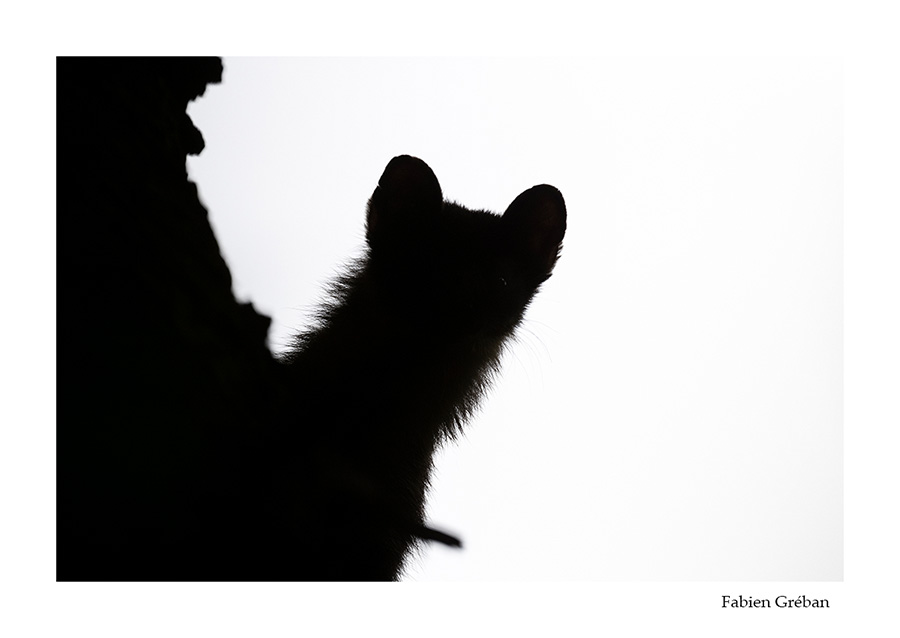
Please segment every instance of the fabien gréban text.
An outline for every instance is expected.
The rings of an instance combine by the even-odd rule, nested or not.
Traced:
[[[809,609],[816,608],[830,608],[829,600],[824,598],[812,598],[804,595],[794,596],[790,596],[780,595],[773,599],[763,598],[755,598],[751,596],[745,596],[740,595],[736,597],[726,595],[722,595],[721,608],[770,608],[774,607],[779,608]]]

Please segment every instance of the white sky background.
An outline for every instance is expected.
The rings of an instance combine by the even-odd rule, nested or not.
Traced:
[[[502,211],[520,191],[540,182],[558,186],[566,199],[569,219],[562,260],[532,306],[500,380],[462,442],[438,457],[430,508],[432,524],[463,536],[464,552],[431,546],[409,569],[408,580],[833,580],[842,579],[842,98],[839,62],[773,59],[225,59],[225,80],[189,107],[207,148],[188,163],[235,281],[236,295],[274,318],[270,338],[275,351],[304,323],[325,281],[362,246],[365,204],[390,157],[403,153],[418,155],[434,169],[446,196],[470,207]]]

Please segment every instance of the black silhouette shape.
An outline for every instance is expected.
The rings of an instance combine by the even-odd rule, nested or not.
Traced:
[[[330,302],[321,310],[316,328],[297,337],[296,348],[289,356],[289,387],[300,390],[298,424],[315,415],[315,429],[296,427],[290,431],[301,438],[287,448],[315,450],[314,476],[326,477],[328,502],[316,505],[326,511],[338,504],[343,517],[341,555],[348,571],[365,564],[364,572],[394,578],[415,538],[442,538],[424,527],[424,504],[433,454],[440,443],[455,436],[469,418],[498,367],[500,354],[540,284],[550,276],[565,231],[565,207],[560,192],[550,186],[536,186],[519,195],[502,216],[445,202],[433,171],[418,158],[399,156],[389,162],[369,203],[366,230],[368,253],[330,287]],[[322,531],[333,538],[333,528]]]
[[[185,178],[184,155],[202,150],[202,138],[185,114],[186,103],[222,76],[219,59],[60,59],[58,63],[58,568],[58,580],[389,580],[398,578],[411,549],[424,540],[459,545],[460,540],[427,526],[423,511],[434,449],[458,433],[498,370],[499,357],[540,285],[548,278],[558,257],[567,217],[561,194],[551,186],[535,186],[517,197],[502,216],[444,201],[436,177],[423,161],[404,155],[390,161],[369,203],[366,223],[367,252],[335,281],[312,329],[297,337],[294,349],[279,362],[264,348],[268,319],[233,300],[230,278],[193,185]]]

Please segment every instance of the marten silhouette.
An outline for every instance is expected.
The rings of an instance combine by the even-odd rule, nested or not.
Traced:
[[[297,336],[283,361],[289,415],[285,418],[284,451],[302,450],[293,463],[297,469],[285,480],[308,485],[295,503],[306,546],[323,551],[321,560],[306,561],[309,580],[397,580],[411,551],[423,540],[459,545],[457,537],[427,527],[424,508],[434,454],[439,445],[458,436],[499,370],[501,356],[539,287],[549,278],[559,256],[566,227],[566,209],[561,192],[549,185],[534,186],[517,196],[502,215],[467,208],[444,199],[436,176],[423,160],[404,155],[390,160],[367,206],[365,254],[350,264],[327,288],[327,299],[314,317],[313,327]]]

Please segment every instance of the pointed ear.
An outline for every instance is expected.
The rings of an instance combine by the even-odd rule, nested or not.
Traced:
[[[527,265],[534,268],[535,272],[549,276],[560,254],[562,241],[566,228],[566,208],[561,192],[554,187],[547,185],[537,185],[520,194],[507,209],[502,218],[513,246],[517,249]]]
[[[415,226],[423,219],[438,212],[442,208],[443,198],[439,183],[435,175],[425,162],[417,158],[406,155],[402,155],[392,159],[387,166],[368,204],[366,228],[366,236],[369,243],[377,242],[394,232],[403,232],[403,226]]]

